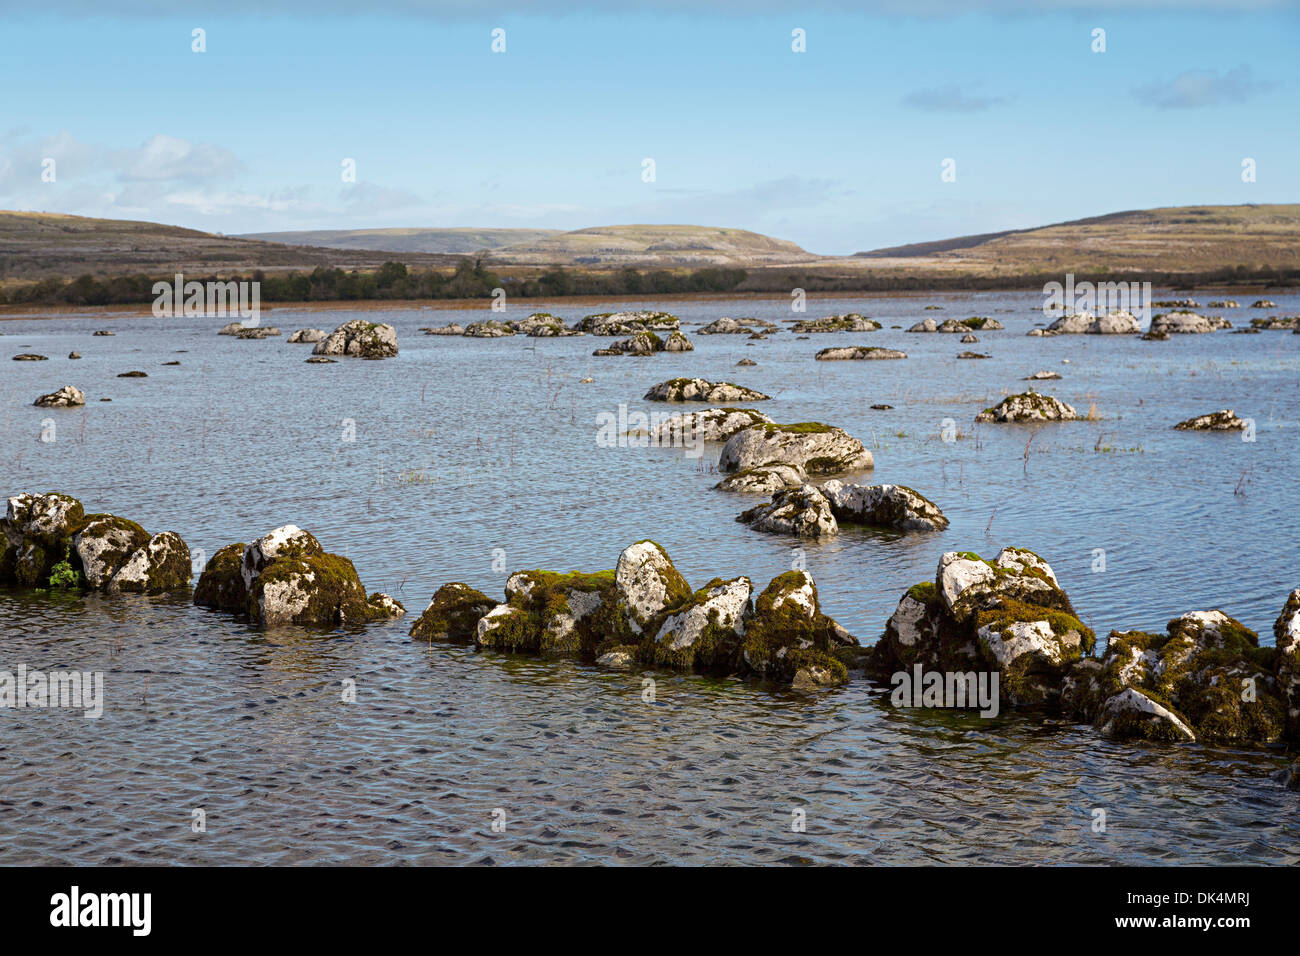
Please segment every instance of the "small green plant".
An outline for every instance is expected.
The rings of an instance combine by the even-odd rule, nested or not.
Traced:
[[[48,586],[52,588],[61,588],[68,589],[85,587],[85,577],[81,570],[74,568],[70,560],[70,547],[65,545],[63,558],[52,569],[48,579]]]

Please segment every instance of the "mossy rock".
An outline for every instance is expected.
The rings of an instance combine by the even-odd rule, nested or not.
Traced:
[[[456,643],[471,643],[475,640],[478,621],[498,603],[464,583],[454,582],[440,587],[419,619],[415,621],[410,630],[410,636],[415,639],[445,641]]]
[[[207,562],[201,574],[193,595],[194,604],[236,613],[248,613],[248,594],[242,574],[242,564],[245,544],[241,542],[222,547]]]

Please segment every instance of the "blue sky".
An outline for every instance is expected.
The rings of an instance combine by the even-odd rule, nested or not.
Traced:
[[[1300,201],[1300,98],[1293,66],[1300,58],[1300,9],[1293,3],[1173,7],[1163,2],[1036,9],[1016,2],[825,5],[707,2],[621,8],[611,0],[552,5],[513,0],[479,13],[467,2],[255,3],[239,0],[183,13],[161,0],[124,0],[108,18],[87,0],[52,0],[39,8],[0,1],[0,206],[165,222],[223,232],[379,226],[512,226],[570,228],[617,223],[694,223],[755,229],[831,254],[1161,205]],[[190,52],[194,27],[206,29],[207,53]],[[506,53],[491,52],[492,29],[506,30]],[[344,158],[356,159],[356,183],[340,181]],[[1242,183],[1241,162],[1256,160],[1257,182]],[[794,28],[806,30],[807,52],[790,50]],[[1106,30],[1106,52],[1092,52],[1092,30]],[[56,181],[40,180],[44,158],[55,158]],[[941,163],[956,162],[956,182],[942,182]],[[655,182],[641,180],[644,158],[655,160]]]

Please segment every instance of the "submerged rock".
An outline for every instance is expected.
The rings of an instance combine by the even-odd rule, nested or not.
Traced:
[[[273,337],[277,337],[282,334],[278,328],[274,327],[268,327],[254,326],[242,328],[234,333],[235,337],[242,340],[259,340]]]
[[[33,404],[38,407],[65,408],[85,405],[85,393],[73,386],[65,385],[56,391],[45,395],[39,396]]]
[[[342,324],[313,347],[313,355],[353,357],[376,360],[394,357],[398,354],[398,347],[396,331],[393,326],[356,319]]]
[[[963,351],[957,355],[957,358],[961,360],[974,360],[991,358],[990,354],[979,353],[972,351]]]
[[[813,485],[805,484],[797,487],[778,490],[773,494],[770,502],[750,509],[738,516],[737,520],[758,531],[812,537],[826,536],[838,533],[838,526],[827,498]]]
[[[1251,308],[1270,309],[1277,308],[1276,303],[1270,300],[1264,299],[1260,299],[1253,302]]]
[[[21,353],[12,357],[14,361],[47,361],[49,357],[33,353]]]
[[[852,347],[833,347],[820,350],[815,357],[817,361],[849,360],[876,360],[907,359],[906,353],[899,350],[868,346],[854,346]]]
[[[161,592],[187,586],[191,577],[190,556],[184,541],[172,531],[150,535],[137,523],[110,514],[85,514],[81,502],[68,495],[50,493],[43,495],[20,494],[9,499],[5,517],[0,520],[0,584],[12,583],[27,587],[79,588],[113,591]]]
[[[834,516],[839,522],[918,531],[944,530],[950,523],[936,504],[918,492],[905,486],[889,484],[869,486],[842,483],[832,479],[820,487],[829,502]]]
[[[466,332],[465,326],[452,322],[450,322],[444,326],[438,327],[422,327],[418,330],[427,335],[436,335],[463,336]]]
[[[1177,430],[1212,430],[1216,431],[1237,430],[1244,430],[1247,426],[1246,420],[1236,417],[1232,409],[1224,409],[1214,412],[1194,417],[1176,424],[1173,428]]]
[[[1022,380],[1029,381],[1052,380],[1059,380],[1063,377],[1059,373],[1049,370],[1040,370],[1026,377]]]
[[[293,331],[287,339],[287,344],[300,344],[315,343],[323,340],[328,336],[324,330],[311,328],[304,328]]]
[[[367,595],[350,559],[326,552],[314,536],[294,525],[284,525],[249,543],[228,545],[212,556],[201,574],[194,595],[194,604],[247,615],[251,622],[265,628],[289,624],[307,626],[353,625],[403,614],[402,605],[384,594]]]
[[[996,406],[984,410],[975,417],[975,422],[986,423],[1011,423],[1045,421],[1064,421],[1079,420],[1080,416],[1073,407],[1050,396],[1031,391],[1024,393],[1008,396]]]
[[[771,464],[797,465],[808,474],[832,474],[840,472],[870,469],[874,467],[873,455],[860,442],[839,428],[819,423],[800,423],[796,424],[766,424],[746,429],[732,436],[721,451],[718,468],[724,472],[736,472]]]
[[[769,396],[757,391],[726,382],[712,382],[698,378],[678,378],[661,383],[651,388],[644,396],[645,400],[678,402],[687,401],[722,402],[751,401],[768,400]]]

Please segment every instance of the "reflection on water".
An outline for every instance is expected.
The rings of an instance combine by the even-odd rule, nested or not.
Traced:
[[[789,567],[794,541],[753,532],[733,520],[752,500],[711,490],[716,449],[694,461],[671,449],[598,448],[595,416],[640,401],[650,384],[681,374],[736,381],[775,396],[762,406],[779,421],[822,420],[845,427],[874,448],[877,480],[912,484],[940,503],[953,524],[944,534],[903,536],[854,530],[804,548],[827,612],[871,642],[907,586],[930,577],[943,550],[1028,546],[1047,557],[1090,626],[1158,628],[1182,611],[1222,606],[1266,639],[1293,579],[1300,335],[1187,336],[1163,344],[1096,336],[1029,338],[1037,295],[814,302],[812,314],[860,310],[886,325],[867,335],[695,336],[696,352],[643,359],[590,357],[599,340],[424,338],[415,328],[447,321],[431,310],[386,311],[402,342],[397,360],[305,365],[310,347],[216,337],[217,322],[93,317],[3,323],[5,349],[51,355],[49,363],[5,363],[0,408],[4,492],[60,489],[158,530],[173,529],[206,554],[292,520],[354,560],[368,590],[387,590],[418,614],[437,585],[455,579],[500,594],[496,548],[508,567],[606,568],[633,539],[659,539],[691,582],[744,573],[761,583]],[[0,710],[0,859],[17,862],[1080,862],[1297,863],[1296,798],[1269,779],[1280,752],[1115,745],[1071,724],[895,710],[867,683],[815,698],[724,680],[656,673],[656,703],[642,702],[642,676],[408,641],[409,619],[354,632],[258,631],[180,598],[0,592],[1,667],[103,669],[107,709],[99,721],[56,710]],[[973,427],[972,417],[1042,367],[1063,373],[1038,387],[1103,418],[1045,428]],[[1008,330],[978,333],[988,361],[956,361],[960,336],[903,334],[922,315],[995,315]],[[1257,421],[1257,439],[1172,432],[1174,421],[1225,406]],[[729,314],[787,319],[782,302],[673,304],[688,326]],[[906,362],[814,363],[818,348],[857,341],[906,349]],[[66,383],[87,391],[85,410],[32,409],[31,400]],[[331,327],[354,314],[276,310],[274,325]],[[551,310],[571,319],[622,304]],[[44,417],[56,418],[57,441],[38,441]],[[945,417],[962,429],[958,442],[939,439]],[[191,833],[192,809],[206,810],[207,833]],[[1092,833],[1092,809],[1107,810],[1107,833]],[[791,832],[793,810],[806,811],[807,832]],[[131,367],[147,370],[147,379],[116,379]],[[356,703],[342,702],[346,680],[355,681]],[[1300,302],[1273,296],[1288,315]]]

